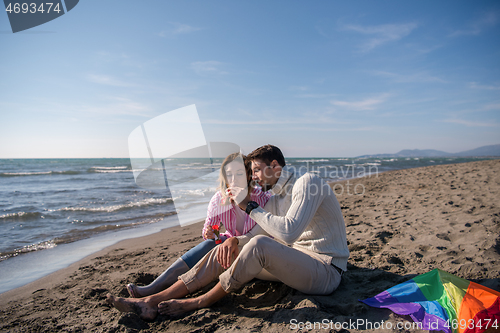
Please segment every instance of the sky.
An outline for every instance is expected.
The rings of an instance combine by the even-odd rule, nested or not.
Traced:
[[[236,143],[247,153],[264,144],[273,144],[281,148],[286,157],[353,157],[366,154],[395,153],[403,149],[435,149],[454,153],[500,142],[500,1],[218,1],[107,0],[103,1],[81,1],[68,13],[52,21],[22,32],[12,33],[6,11],[0,15],[0,158],[78,158],[129,157],[128,136],[147,121],[171,111],[195,104],[206,141]],[[187,132],[168,144],[176,146],[191,136]]]

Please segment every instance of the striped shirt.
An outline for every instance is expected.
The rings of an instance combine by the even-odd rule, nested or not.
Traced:
[[[236,224],[237,214],[236,209],[241,209],[233,204],[228,204],[224,205],[222,202],[223,198],[221,192],[217,191],[212,198],[208,206],[207,213],[207,217],[201,234],[204,235],[206,229],[214,225],[223,225],[227,231],[220,234],[222,240],[232,237],[248,233],[256,224],[257,223],[246,214],[242,232],[241,234],[237,231]],[[270,192],[263,192],[260,188],[255,187],[250,194],[250,199],[258,203],[260,207],[264,206],[272,195]]]

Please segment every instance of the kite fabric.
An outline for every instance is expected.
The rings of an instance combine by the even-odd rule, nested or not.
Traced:
[[[421,328],[425,330],[441,330],[447,333],[467,333],[500,332],[500,293],[476,283],[463,279],[439,269],[435,269],[427,273],[418,276],[408,281],[395,286],[373,297],[360,301],[370,306],[380,308],[387,308],[399,315],[408,315],[417,323],[421,323]]]

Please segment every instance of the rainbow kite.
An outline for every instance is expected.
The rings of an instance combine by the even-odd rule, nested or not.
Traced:
[[[387,308],[399,315],[408,315],[417,323],[421,323],[421,328],[425,330],[441,330],[448,333],[465,333],[500,332],[500,293],[476,283],[463,279],[441,270],[435,269],[427,273],[418,276],[408,281],[393,287],[371,298],[361,301],[370,306],[381,308]]]

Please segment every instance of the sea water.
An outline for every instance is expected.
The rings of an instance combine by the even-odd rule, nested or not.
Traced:
[[[179,179],[184,174],[191,180],[183,184],[175,191],[141,188],[135,183],[134,174],[129,159],[0,159],[0,293],[27,283],[68,265],[119,240],[146,235],[178,224],[181,211],[191,223],[204,218],[208,202],[217,189],[217,178],[222,159],[214,159],[209,162],[192,159],[169,160],[170,172],[166,178]],[[329,182],[365,176],[376,177],[380,172],[425,166],[475,161],[485,158],[289,158],[286,163],[299,174],[311,171]]]

